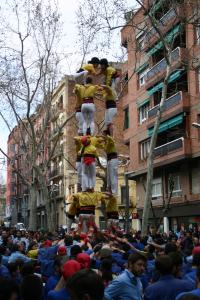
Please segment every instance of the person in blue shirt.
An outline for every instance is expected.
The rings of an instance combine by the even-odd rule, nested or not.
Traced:
[[[54,289],[59,281],[61,277],[61,272],[63,262],[63,258],[61,257],[56,257],[54,261],[54,274],[48,278],[48,279],[45,285],[44,294],[45,299],[47,299],[48,292]]]
[[[142,284],[139,278],[137,277],[141,276],[145,269],[146,262],[146,258],[142,255],[138,253],[134,253],[129,256],[128,261],[128,268],[124,272],[111,282],[111,283],[105,290],[104,296],[105,300],[113,300],[111,299],[120,300],[141,300],[143,295],[142,288]]]
[[[159,257],[157,257],[155,263],[155,267],[158,272],[159,272],[160,276],[159,280],[155,283],[147,287],[144,294],[144,300],[175,300],[176,297],[179,293],[184,292],[190,291],[195,287],[192,283],[185,280],[180,279],[176,278],[172,275],[173,269],[173,265],[172,260],[169,256],[165,255]]]
[[[197,288],[189,292],[182,293],[177,296],[176,299],[177,300],[181,300],[181,297],[184,295],[195,295],[200,297],[200,269],[199,267],[196,271],[197,283]]]
[[[196,272],[198,267],[200,267],[200,253],[195,253],[193,256],[192,264],[192,268],[185,274],[184,279],[187,280],[191,281],[194,285],[196,282]]]
[[[4,278],[11,279],[11,276],[9,271],[7,267],[3,265],[2,264],[2,257],[0,254],[0,277]]]
[[[12,249],[12,253],[9,258],[8,262],[9,264],[12,263],[16,262],[16,260],[20,260],[24,262],[24,263],[32,261],[30,260],[32,259],[27,257],[27,256],[20,252],[20,250],[21,246],[17,244],[13,244]]]

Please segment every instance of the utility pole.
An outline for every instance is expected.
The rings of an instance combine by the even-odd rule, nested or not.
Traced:
[[[129,184],[128,182],[131,176],[134,172],[128,172],[126,173],[125,174],[125,194],[126,198],[125,199],[125,231],[128,233],[130,229],[129,214],[130,203],[129,194]]]

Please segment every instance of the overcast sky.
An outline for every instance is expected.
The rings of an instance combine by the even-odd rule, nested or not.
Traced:
[[[77,34],[77,30],[75,22],[75,17],[76,19],[75,13],[79,4],[79,0],[59,0],[59,5],[61,10],[63,23],[63,32],[64,38],[62,42],[62,47],[64,47],[68,50],[65,52],[69,53],[69,57],[66,61],[62,71],[66,74],[70,74],[76,71],[76,66],[80,64],[81,58],[74,54],[77,47],[77,40],[76,38]],[[7,140],[9,132],[3,121],[0,118],[0,145],[6,152],[7,146]],[[119,31],[116,34],[116,40],[115,47],[111,51],[109,56],[108,54],[108,59],[113,59],[112,54],[116,52],[116,48],[120,50],[120,36]],[[0,159],[0,171],[5,177],[6,165],[1,164],[2,160]],[[127,0],[128,4],[130,7],[134,5],[135,0]],[[0,152],[0,158],[3,158],[3,157]],[[3,5],[4,0],[0,4]]]

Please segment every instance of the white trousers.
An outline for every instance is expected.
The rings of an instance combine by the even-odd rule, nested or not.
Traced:
[[[67,231],[70,232],[71,230],[72,223],[75,221],[72,219],[67,217]]]
[[[83,134],[86,135],[88,127],[89,129],[90,127],[90,134],[93,135],[94,133],[95,126],[94,121],[95,107],[94,103],[83,103],[81,109],[82,114],[83,118]]]
[[[118,193],[118,158],[113,158],[115,159],[108,160],[107,167],[107,188],[113,192],[111,193],[117,195]]]
[[[112,81],[111,85],[113,92],[114,96],[115,94],[116,100],[118,100],[117,89],[118,86],[120,82],[120,77],[116,77],[118,78],[113,78]]]
[[[82,185],[82,162],[78,162],[77,160],[76,164],[76,168],[78,177],[78,181],[76,182],[80,185]]]
[[[82,112],[76,112],[75,117],[77,122],[78,128],[78,134],[83,134],[83,121],[84,123],[83,118]]]
[[[88,71],[84,70],[84,71],[79,72],[72,75],[74,79],[76,82],[76,83],[81,84],[86,84],[86,78],[88,74]]]
[[[105,112],[105,118],[104,122],[107,129],[110,123],[111,124],[114,117],[116,116],[117,112],[117,108],[108,108],[110,109],[106,109]]]
[[[94,223],[94,221],[95,219],[93,214],[80,214],[79,217],[79,223],[81,226],[81,231],[85,233],[87,233],[89,228],[89,223]]]
[[[95,187],[96,179],[96,163],[94,162],[89,165],[87,165],[83,163],[82,166],[82,191],[86,191],[87,189],[91,189]]]

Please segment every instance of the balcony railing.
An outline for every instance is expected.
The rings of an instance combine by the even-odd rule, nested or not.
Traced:
[[[159,156],[164,156],[170,153],[171,152],[181,148],[183,148],[184,140],[183,136],[182,138],[177,139],[173,141],[160,146],[154,149],[154,158],[158,157]]]
[[[52,178],[63,174],[63,169],[64,168],[60,167],[58,168],[57,168],[53,170],[49,173],[49,177]]]
[[[165,58],[164,58],[160,61],[149,70],[146,75],[146,81],[147,81],[154,77],[155,76],[159,73],[165,70],[167,66],[167,63]],[[178,60],[180,56],[180,49],[178,46],[176,49],[172,51],[171,56],[171,61],[172,63]]]
[[[157,20],[159,28],[162,31],[169,23],[173,18],[176,18],[177,14],[177,13],[174,8],[171,8],[158,22]],[[145,43],[148,43],[151,38],[156,35],[158,35],[158,34],[155,28],[153,26],[146,35],[145,38]]]
[[[60,188],[55,190],[51,192],[51,198],[56,198],[65,196],[64,195],[64,189],[65,188],[61,187]]]
[[[182,101],[182,92],[179,92],[177,93],[165,100],[163,108],[163,111],[165,111],[176,105]],[[160,105],[157,105],[155,106],[148,111],[148,118],[152,118],[156,116],[158,110]]]

